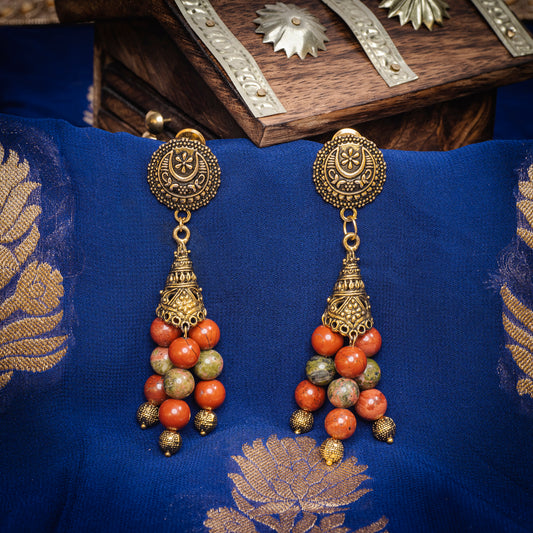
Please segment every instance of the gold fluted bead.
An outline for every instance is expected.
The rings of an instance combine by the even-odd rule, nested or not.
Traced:
[[[200,435],[204,436],[211,432],[216,428],[217,424],[217,416],[215,412],[211,410],[201,409],[195,416],[194,421],[194,425],[196,429],[200,434]]]
[[[176,453],[181,447],[182,443],[182,439],[179,433],[169,430],[164,430],[161,434],[159,438],[159,445],[165,456],[169,457]]]
[[[145,429],[154,425],[159,421],[158,416],[159,407],[148,402],[145,402],[139,406],[136,416],[141,429]]]
[[[326,463],[329,466],[337,462],[342,460],[344,453],[344,448],[343,444],[341,440],[332,438],[328,438],[321,444],[320,449],[320,454],[322,458]]]
[[[292,413],[289,422],[292,431],[296,434],[306,433],[312,429],[314,422],[314,417],[311,412],[299,409]]]
[[[374,421],[372,427],[372,431],[374,436],[377,440],[391,444],[393,443],[396,430],[396,426],[392,418],[384,416]]]

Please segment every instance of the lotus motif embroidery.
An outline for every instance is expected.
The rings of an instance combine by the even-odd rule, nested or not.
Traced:
[[[11,150],[5,159],[5,150],[0,144],[0,288],[5,291],[6,296],[0,306],[0,389],[4,388],[11,379],[15,371],[43,372],[51,368],[61,360],[67,351],[66,343],[67,335],[50,335],[62,320],[63,313],[60,309],[60,300],[63,295],[63,279],[59,271],[47,263],[35,260],[28,264],[28,260],[36,249],[40,236],[36,221],[41,212],[41,206],[30,202],[31,193],[39,188],[41,184],[27,180],[29,169],[27,161],[20,162],[17,154]]]
[[[342,462],[329,467],[321,460],[315,441],[308,437],[287,438],[279,439],[274,434],[264,443],[258,439],[251,445],[243,445],[243,456],[233,456],[243,474],[228,474],[235,486],[232,493],[237,508],[219,508],[208,511],[208,517],[204,523],[211,533],[249,533],[257,531],[256,525],[261,524],[278,533],[289,533],[294,531],[316,533],[329,532],[346,533],[350,530],[344,525],[346,507],[372,490],[361,486],[369,477],[364,474],[368,466],[358,464],[354,457],[347,458]],[[383,517],[373,523],[359,529],[354,533],[372,533],[383,532],[389,520]]]

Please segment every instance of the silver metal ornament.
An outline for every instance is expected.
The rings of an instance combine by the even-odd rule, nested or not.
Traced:
[[[388,18],[399,16],[401,26],[411,21],[415,30],[418,30],[423,23],[431,31],[435,22],[442,25],[444,18],[450,18],[447,11],[449,7],[447,3],[443,0],[383,0],[379,5],[380,8],[389,8]]]
[[[275,53],[283,49],[289,59],[295,53],[303,60],[309,54],[316,58],[318,50],[326,50],[325,42],[330,41],[325,34],[326,28],[320,24],[317,18],[304,9],[292,4],[285,4],[280,1],[275,4],[269,4],[256,12],[260,16],[253,21],[259,25],[255,33],[264,34],[263,43],[273,43]]]

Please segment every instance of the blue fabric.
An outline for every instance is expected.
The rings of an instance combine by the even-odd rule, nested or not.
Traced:
[[[315,191],[310,173],[319,145],[305,140],[260,150],[246,139],[209,142],[220,163],[222,184],[212,203],[193,213],[189,246],[209,316],[219,324],[222,336],[218,349],[226,361],[221,378],[227,389],[227,400],[218,411],[219,427],[209,437],[200,437],[190,425],[183,431],[184,447],[171,460],[163,457],[156,443],[161,427],[141,431],[135,422],[135,411],[143,399],[142,386],[151,372],[148,360],[153,346],[148,331],[173,255],[173,214],[149,193],[145,169],[158,142],[49,120],[33,121],[4,117],[0,124],[0,143],[30,163],[30,178],[42,180],[43,195],[61,183],[62,196],[73,205],[70,215],[58,214],[72,232],[71,254],[55,256],[53,267],[66,271],[73,289],[64,295],[65,308],[71,302],[75,311],[65,318],[65,330],[71,332],[69,353],[52,369],[43,373],[16,372],[2,394],[5,400],[0,420],[0,531],[207,531],[203,523],[211,509],[235,507],[229,473],[241,473],[232,457],[257,439],[294,437],[287,424],[294,407],[293,392],[312,353],[309,337],[318,323],[343,261],[342,226],[337,210],[324,202]],[[376,358],[384,372],[380,387],[399,429],[393,446],[378,442],[371,436],[370,424],[360,420],[355,435],[346,442],[346,457],[355,456],[369,477],[361,487],[373,490],[345,508],[345,527],[352,531],[387,516],[389,532],[529,531],[533,522],[532,411],[519,410],[511,393],[499,387],[498,364],[504,344],[500,296],[487,287],[500,253],[515,235],[515,171],[532,151],[533,142],[492,141],[445,153],[384,151],[389,177],[377,200],[359,211],[361,269],[384,346]],[[320,443],[326,436],[322,423],[328,408],[322,409],[309,436]],[[42,219],[54,218],[44,205]],[[271,531],[266,526],[255,523],[256,531]]]
[[[533,106],[531,102],[533,98],[533,79],[499,88],[497,96],[493,139],[516,139],[533,138]]]
[[[76,26],[0,27],[0,112],[27,117],[47,118],[51,117],[66,120],[77,126],[88,125],[84,120],[84,112],[89,108],[88,93],[93,77],[93,26]]]
[[[493,139],[529,139],[533,138],[533,105],[531,104],[533,97],[533,78],[525,81],[498,88],[496,105],[494,131]],[[530,33],[533,33],[533,21],[523,21],[523,23]]]

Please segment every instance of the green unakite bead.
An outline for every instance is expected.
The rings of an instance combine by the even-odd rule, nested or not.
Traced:
[[[354,380],[347,378],[341,378],[334,380],[329,384],[327,392],[329,401],[336,407],[341,408],[347,408],[355,405],[359,397],[359,388],[357,384]]]
[[[168,348],[157,346],[152,352],[150,358],[150,363],[154,372],[160,375],[163,375],[169,370],[173,367],[173,365],[169,358],[168,353]]]
[[[193,391],[195,386],[195,381],[193,375],[188,371],[184,369],[172,368],[164,375],[164,388],[168,396],[175,399],[183,399],[190,395]]]
[[[212,349],[201,351],[198,361],[193,369],[195,375],[202,380],[212,380],[218,377],[222,371],[223,367],[223,358],[218,352]]]
[[[332,358],[324,357],[316,354],[309,359],[306,365],[306,374],[309,381],[315,385],[322,386],[328,385],[333,379],[335,377],[336,371],[334,362]]]
[[[381,377],[381,371],[379,365],[373,360],[375,359],[368,358],[366,368],[364,372],[358,376],[354,378],[360,389],[361,390],[367,390],[375,388],[379,382]]]

